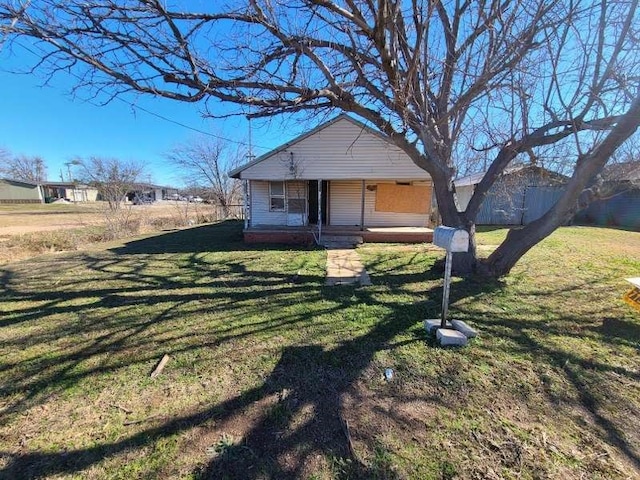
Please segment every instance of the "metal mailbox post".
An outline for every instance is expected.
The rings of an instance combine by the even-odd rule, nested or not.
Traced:
[[[452,259],[452,253],[459,252],[467,252],[469,247],[469,235],[466,230],[445,226],[439,226],[434,231],[433,244],[446,250],[445,273],[443,291],[441,323],[441,328],[445,328],[448,311],[449,296],[451,279]]]

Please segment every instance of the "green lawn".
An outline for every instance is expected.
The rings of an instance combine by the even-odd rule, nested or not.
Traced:
[[[441,349],[425,335],[420,320],[438,316],[442,273],[434,265],[444,254],[430,246],[364,245],[358,250],[370,274],[373,287],[324,287],[324,250],[245,246],[241,241],[241,225],[231,222],[163,234],[81,252],[46,255],[0,268],[0,478],[158,478],[319,479],[588,478],[617,479],[640,478],[640,314],[622,302],[627,277],[640,275],[640,233],[585,227],[562,228],[530,252],[503,282],[456,279],[452,287],[452,314],[477,327],[482,334],[465,349]],[[480,233],[480,250],[486,254],[504,236],[504,229]],[[171,357],[163,372],[154,380],[148,376],[165,353]],[[387,366],[395,370],[393,381],[386,382],[382,373]]]

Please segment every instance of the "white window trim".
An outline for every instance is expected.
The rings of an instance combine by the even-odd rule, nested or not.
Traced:
[[[286,192],[287,190],[285,181],[269,181],[269,212],[286,212],[286,204],[287,206],[286,197]],[[272,206],[272,198],[283,198],[283,209],[274,209]],[[272,184],[281,182],[283,189],[283,194],[273,194],[272,189]]]

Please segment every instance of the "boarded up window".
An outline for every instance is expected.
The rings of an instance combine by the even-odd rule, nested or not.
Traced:
[[[402,185],[390,184],[377,184],[376,194],[375,211],[380,212],[409,213],[422,214],[429,214],[431,202],[431,187],[425,186]]]

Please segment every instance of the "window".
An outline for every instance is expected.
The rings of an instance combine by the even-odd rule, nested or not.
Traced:
[[[285,182],[270,182],[270,211],[285,211]]]

